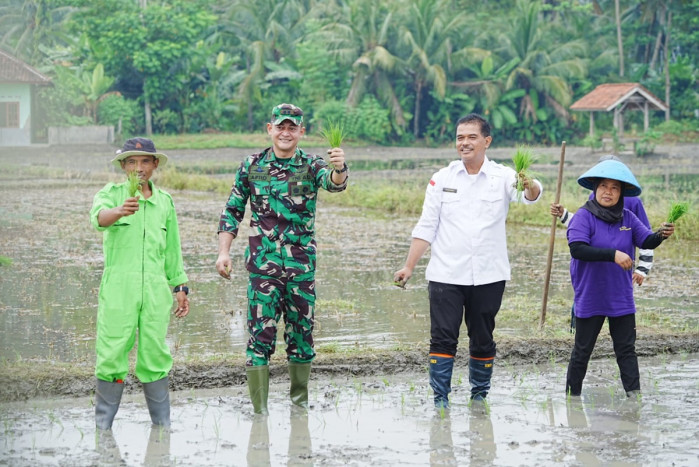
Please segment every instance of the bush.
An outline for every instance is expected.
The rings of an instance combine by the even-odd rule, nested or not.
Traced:
[[[103,125],[110,125],[115,127],[116,131],[119,131],[119,120],[121,120],[121,135],[132,135],[145,125],[139,123],[139,118],[143,118],[142,113],[137,101],[133,100],[128,100],[120,95],[110,95],[99,104],[97,112],[98,116],[98,122]]]

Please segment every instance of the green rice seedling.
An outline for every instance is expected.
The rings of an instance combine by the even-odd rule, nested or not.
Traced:
[[[136,195],[141,189],[142,180],[139,177],[136,171],[132,171],[128,173],[127,180],[128,189],[129,197],[135,197]]]
[[[8,266],[12,265],[13,262],[11,258],[4,256],[0,255],[0,266]]]
[[[530,166],[536,161],[536,159],[531,148],[524,145],[518,145],[512,160],[513,160],[514,168],[517,173],[517,178],[516,187],[518,196],[521,196],[524,190],[523,180],[526,178],[531,178],[531,174],[529,171]]]
[[[674,202],[671,206],[669,214],[667,220],[668,223],[674,223],[682,216],[688,212],[689,208],[689,202]]]
[[[327,127],[325,127],[321,130],[321,134],[327,141],[331,148],[337,148],[341,146],[342,142],[346,135],[345,131],[341,124],[333,121],[327,121]]]

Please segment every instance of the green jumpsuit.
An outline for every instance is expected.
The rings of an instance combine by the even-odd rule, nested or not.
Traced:
[[[172,366],[172,358],[166,340],[173,299],[171,287],[186,283],[187,277],[183,268],[179,231],[173,200],[168,193],[155,187],[151,183],[152,196],[146,200],[139,198],[139,209],[135,214],[123,217],[109,227],[99,227],[98,214],[101,210],[114,208],[122,204],[128,196],[127,183],[108,184],[95,195],[90,215],[91,223],[98,231],[103,231],[104,269],[99,292],[96,350],[97,355],[95,375],[98,379],[110,382],[124,379],[128,373],[129,365],[128,354],[134,345],[137,331],[139,336],[135,374],[142,383],[157,381],[167,376]]]

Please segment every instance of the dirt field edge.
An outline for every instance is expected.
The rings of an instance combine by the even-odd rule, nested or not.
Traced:
[[[95,380],[92,365],[86,362],[70,364],[52,361],[21,360],[16,362],[4,362],[0,367],[0,402],[23,401],[34,399],[79,397],[90,396],[94,393]],[[313,364],[312,379],[321,380],[337,377],[370,377],[376,375],[386,375],[414,373],[418,378],[426,375],[428,347],[424,346],[407,350],[390,350],[378,349],[324,354],[319,352]],[[230,354],[207,361],[176,361],[170,374],[170,385],[172,390],[208,389],[242,385],[246,383],[243,356]],[[573,340],[572,336],[567,338],[498,339],[497,365],[517,366],[550,362],[565,363],[569,357]],[[679,355],[699,352],[699,331],[691,333],[639,335],[636,346],[637,356]],[[601,359],[613,357],[613,350],[609,339],[600,337],[592,359]],[[272,380],[282,381],[288,377],[285,362],[275,356],[270,366]],[[141,392],[141,385],[133,375],[128,375],[126,382],[126,392]],[[457,368],[467,368],[466,350],[462,349],[455,361]]]

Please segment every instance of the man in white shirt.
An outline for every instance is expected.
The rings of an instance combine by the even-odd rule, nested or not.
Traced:
[[[412,240],[405,266],[394,274],[394,280],[402,285],[410,278],[419,259],[431,246],[431,256],[426,271],[430,304],[431,336],[429,360],[430,384],[434,392],[435,408],[448,408],[454,357],[457,351],[460,324],[465,319],[469,338],[469,379],[471,387],[471,399],[483,400],[489,391],[496,348],[493,336],[496,315],[500,308],[506,281],[510,279],[510,267],[507,252],[505,224],[510,202],[521,202],[531,204],[539,200],[543,189],[540,182],[518,175],[512,168],[493,162],[486,157],[486,150],[492,142],[489,123],[478,114],[470,114],[456,122],[456,148],[460,158],[433,175],[427,187],[421,217],[412,233]],[[523,178],[524,193],[516,192],[517,177]]]

